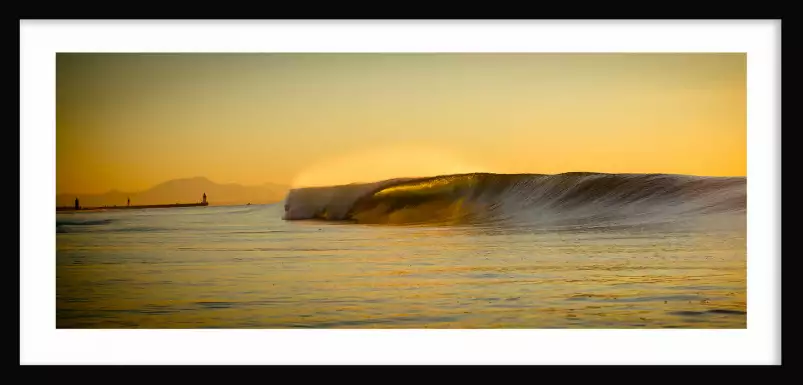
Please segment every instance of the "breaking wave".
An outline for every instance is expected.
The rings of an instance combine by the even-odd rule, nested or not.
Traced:
[[[556,226],[599,223],[625,225],[668,222],[714,216],[718,214],[744,214],[746,210],[746,177],[710,177],[664,174],[612,174],[576,172],[552,175],[475,173],[421,178],[399,178],[372,183],[292,189],[287,195],[283,220],[313,219],[371,224],[461,224],[494,223],[529,225],[539,224]]]

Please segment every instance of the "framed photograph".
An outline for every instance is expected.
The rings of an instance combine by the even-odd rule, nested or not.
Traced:
[[[773,120],[779,85],[772,83],[781,47],[765,42],[780,38],[772,21],[739,24],[684,22],[648,24],[621,22],[378,23],[194,22],[49,23],[22,22],[23,156],[53,160],[38,163],[24,162],[25,201],[56,226],[23,232],[39,239],[25,248],[22,265],[26,286],[34,276],[54,290],[26,294],[25,301],[47,297],[42,315],[24,314],[23,336],[33,334],[31,321],[52,331],[37,338],[89,339],[83,358],[101,360],[106,331],[136,345],[147,339],[215,340],[225,345],[260,339],[266,344],[332,343],[336,346],[411,344],[414,339],[478,338],[496,344],[529,338],[555,348],[525,344],[493,359],[476,351],[456,353],[460,345],[432,342],[436,352],[419,343],[404,357],[416,362],[480,362],[484,359],[549,363],[576,358],[585,362],[625,362],[710,360],[774,361],[770,321],[781,305],[772,301],[774,273],[781,255],[773,251],[777,213],[771,210],[781,175],[773,152],[781,130]],[[301,354],[273,352],[235,354],[224,359],[272,362],[299,359]],[[596,338],[613,352],[567,350],[565,340],[590,342]],[[404,362],[399,351],[385,355],[355,354],[352,362]],[[351,356],[322,349],[314,361],[342,361]],[[668,341],[687,338],[706,347],[668,347]],[[711,352],[733,344],[709,343],[729,338],[743,341],[723,355]],[[183,356],[211,363],[215,348]],[[160,359],[148,349],[141,360]],[[634,347],[652,343],[652,352]]]

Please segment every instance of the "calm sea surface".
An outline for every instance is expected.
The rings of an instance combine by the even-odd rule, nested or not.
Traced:
[[[719,216],[705,223],[636,227],[538,229],[509,226],[390,226],[282,220],[283,204],[131,210],[57,214],[57,328],[746,328],[746,258],[744,213]]]

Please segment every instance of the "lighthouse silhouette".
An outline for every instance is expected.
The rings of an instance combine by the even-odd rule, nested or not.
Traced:
[[[204,192],[203,197],[202,203],[206,204],[207,202],[207,196]]]

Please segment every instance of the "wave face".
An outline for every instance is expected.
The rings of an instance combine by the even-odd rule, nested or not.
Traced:
[[[631,225],[673,222],[714,216],[718,214],[744,214],[746,209],[746,177],[707,177],[661,174],[612,174],[575,172],[554,175],[477,173],[420,178],[395,179],[372,183],[296,189],[290,191],[285,202],[284,220],[318,219],[373,224],[425,225],[496,223],[516,225],[587,226],[595,224],[614,225]]]

